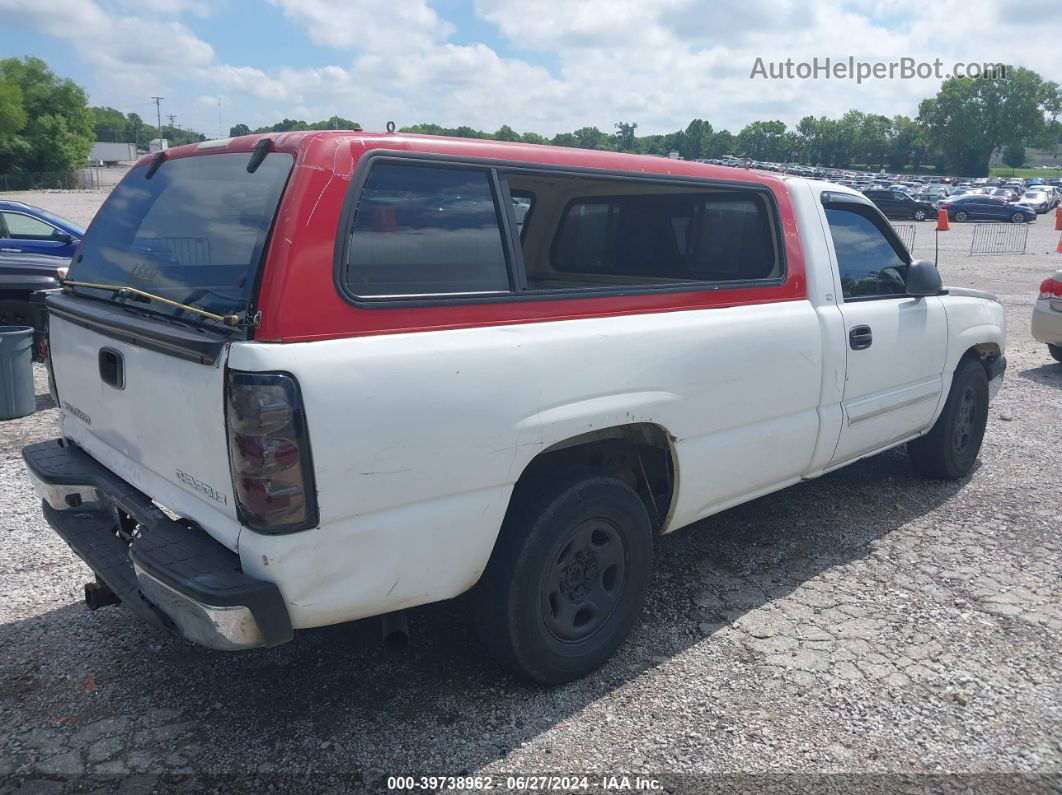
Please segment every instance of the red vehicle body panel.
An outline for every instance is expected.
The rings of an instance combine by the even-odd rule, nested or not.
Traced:
[[[262,319],[254,338],[263,341],[290,342],[340,338],[371,334],[434,330],[719,307],[797,300],[806,298],[806,274],[793,207],[783,179],[768,173],[649,156],[483,140],[349,131],[319,131],[242,136],[217,147],[185,146],[168,150],[167,158],[251,151],[261,138],[271,138],[273,151],[292,153],[296,162],[280,207],[263,270],[257,304]],[[333,284],[333,264],[341,211],[360,157],[375,149],[534,165],[539,164],[635,174],[720,180],[765,186],[776,199],[782,228],[787,265],[787,279],[779,286],[609,296],[511,300],[412,307],[356,307],[344,299]]]

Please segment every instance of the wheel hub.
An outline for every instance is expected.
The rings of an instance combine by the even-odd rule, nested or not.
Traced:
[[[619,602],[626,583],[627,565],[625,543],[614,524],[594,517],[571,528],[558,545],[551,564],[544,573],[541,590],[542,619],[550,634],[563,642],[577,642],[590,636],[608,620]]]
[[[591,591],[598,569],[596,557],[590,550],[581,550],[576,553],[574,561],[564,569],[559,583],[560,589],[572,602],[585,597]]]

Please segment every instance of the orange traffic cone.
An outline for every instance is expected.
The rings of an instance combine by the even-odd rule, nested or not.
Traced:
[[[936,231],[949,231],[950,227],[949,226],[948,215],[947,210],[943,209],[938,210],[938,215]]]
[[[1058,231],[1062,231],[1062,206],[1056,207],[1055,230]]]
[[[1056,252],[1060,254],[1062,254],[1062,238],[1061,236],[1058,244],[1056,248]]]

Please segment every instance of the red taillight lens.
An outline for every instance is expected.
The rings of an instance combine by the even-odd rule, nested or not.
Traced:
[[[1039,289],[1039,299],[1062,299],[1062,281],[1055,280],[1052,276],[1042,282]]]
[[[299,388],[294,378],[286,373],[253,373],[229,370],[226,394],[226,414],[231,475],[241,520],[248,527],[263,533],[283,533],[314,527],[317,522],[316,499],[308,437]]]

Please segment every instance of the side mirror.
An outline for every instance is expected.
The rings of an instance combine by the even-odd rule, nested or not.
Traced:
[[[929,261],[919,260],[912,262],[908,268],[906,280],[906,289],[907,295],[915,297],[922,297],[939,295],[943,290],[941,277],[935,265]]]
[[[74,242],[75,238],[71,234],[67,233],[59,233],[54,237],[60,242],[64,244],[68,244]]]

